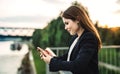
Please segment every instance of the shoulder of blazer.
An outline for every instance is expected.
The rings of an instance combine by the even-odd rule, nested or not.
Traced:
[[[87,43],[88,45],[88,40],[92,42],[93,43],[95,43],[94,47],[95,46],[97,49],[98,45],[98,41],[96,36],[91,32],[84,32],[80,39],[79,40],[78,45],[81,46]]]
[[[91,39],[97,41],[97,39],[95,35],[91,32],[85,32],[82,37],[84,38],[82,39]]]
[[[83,40],[87,41],[88,40],[92,40],[96,42],[97,44],[97,39],[95,35],[91,32],[85,30],[79,39],[78,44],[82,42]]]

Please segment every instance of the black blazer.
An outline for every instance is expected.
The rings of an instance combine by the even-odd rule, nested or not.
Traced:
[[[94,35],[94,34],[85,30],[74,47],[70,57],[70,61],[66,61],[67,59],[68,52],[62,56],[58,57],[55,57],[51,59],[49,66],[50,71],[57,71],[61,70],[70,71],[74,74],[99,74],[98,67],[98,41]],[[73,36],[71,44],[72,44],[72,43],[77,36],[75,36],[77,35]]]

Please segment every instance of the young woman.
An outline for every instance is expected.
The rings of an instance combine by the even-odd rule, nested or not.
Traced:
[[[86,12],[82,6],[71,6],[66,10],[64,11],[62,15],[62,19],[65,25],[65,30],[66,30],[73,36],[71,40],[71,44],[67,53],[66,53],[62,56],[55,56],[51,55],[49,51],[47,52],[49,53],[44,52],[41,48],[37,48],[41,50],[40,52],[41,54],[41,59],[43,59],[47,64],[48,62],[50,71],[57,71],[61,70],[73,72],[71,73],[76,74],[99,74],[98,67],[98,50],[100,49],[101,45],[101,40],[99,35],[97,31],[89,17]]]

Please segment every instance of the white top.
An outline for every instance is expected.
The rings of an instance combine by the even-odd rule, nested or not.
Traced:
[[[70,47],[68,54],[67,61],[69,61],[70,60],[70,56],[73,49],[79,38],[78,36],[74,41]]]

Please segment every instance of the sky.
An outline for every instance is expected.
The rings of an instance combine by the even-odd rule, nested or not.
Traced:
[[[91,19],[94,23],[97,21],[99,21],[100,26],[104,26],[104,25],[108,24],[108,27],[114,27],[119,26],[120,28],[120,0],[0,0],[0,27],[14,27],[31,28],[41,28],[41,29],[45,27],[51,20],[57,18],[61,11],[63,11],[68,8],[71,4],[72,2],[77,1],[79,2],[87,8]]]

